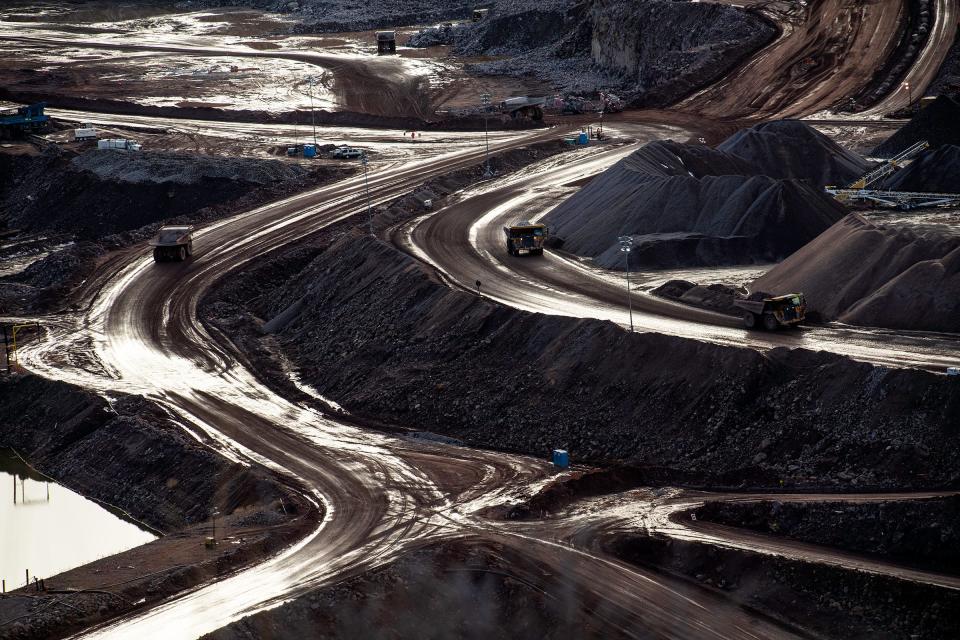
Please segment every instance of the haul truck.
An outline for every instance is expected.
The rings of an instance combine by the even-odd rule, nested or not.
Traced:
[[[149,244],[154,247],[153,255],[155,262],[172,261],[184,261],[193,254],[192,239],[194,226],[162,226],[157,235]]]
[[[802,322],[805,318],[806,305],[804,295],[800,293],[792,293],[774,297],[761,297],[757,299],[735,299],[733,304],[744,311],[743,317],[744,325],[749,329],[760,327],[772,331],[782,326],[794,326]]]
[[[532,255],[543,255],[543,244],[549,231],[545,225],[528,221],[518,221],[503,228],[506,238],[506,247],[509,255],[519,255],[524,251]]]

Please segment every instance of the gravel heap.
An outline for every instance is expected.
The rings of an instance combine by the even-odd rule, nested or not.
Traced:
[[[960,146],[950,144],[941,146],[935,150],[926,152],[903,169],[891,175],[881,183],[881,188],[894,190],[927,192],[954,193],[960,192]]]
[[[774,178],[807,180],[813,186],[846,185],[867,172],[871,164],[858,155],[844,149],[814,128],[795,120],[781,120],[760,124],[738,132],[719,145],[717,149],[742,158],[763,169],[764,174]]]
[[[805,293],[810,310],[817,312],[826,320],[838,320],[851,324],[886,327],[898,329],[960,332],[960,238],[931,234],[919,234],[907,228],[887,227],[871,223],[858,214],[851,214],[750,285],[751,291],[801,291]]]
[[[278,258],[244,269],[256,304],[245,309],[242,299],[232,301],[241,311],[267,321],[287,312],[273,336],[305,382],[357,415],[457,438],[469,444],[547,456],[552,448],[568,448],[575,461],[623,460],[706,476],[719,483],[861,485],[916,486],[960,478],[955,462],[960,436],[953,427],[960,419],[960,398],[951,379],[917,371],[884,369],[825,353],[780,349],[764,353],[655,334],[631,334],[608,322],[541,315],[508,308],[441,284],[416,260],[359,232],[346,234],[308,263],[286,267]]]
[[[624,268],[617,238],[622,235],[632,235],[635,245],[630,257],[631,265],[656,268],[699,265],[710,266],[779,261],[804,245],[844,216],[844,208],[819,188],[798,180],[786,180],[769,177],[747,160],[724,151],[666,141],[651,142],[609,169],[547,215],[552,234],[566,251],[593,258],[598,265],[612,269]],[[757,136],[748,142],[744,136],[730,145],[752,156],[771,158],[778,154],[791,161],[764,165],[765,169],[784,176],[803,163],[789,158],[790,143],[777,136]],[[762,154],[759,142],[772,142]]]
[[[874,149],[870,155],[880,157],[891,157],[924,139],[935,147],[943,145],[960,145],[960,103],[943,94],[914,116],[911,121]]]
[[[84,152],[69,161],[73,169],[93,172],[100,180],[133,183],[169,183],[183,185],[195,185],[208,180],[225,180],[260,185],[301,179],[310,172],[298,164],[287,163],[277,160],[234,158],[163,152],[136,152],[121,150],[95,149]]]

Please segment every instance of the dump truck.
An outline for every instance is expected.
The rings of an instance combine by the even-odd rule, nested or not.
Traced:
[[[542,120],[544,114],[543,109],[546,103],[546,98],[542,97],[519,96],[506,99],[500,103],[499,108],[501,112],[508,115],[512,118],[529,118],[533,120]]]
[[[176,261],[184,261],[193,254],[192,235],[194,230],[194,226],[162,226],[155,237],[149,244],[154,247],[153,255],[155,262]]]
[[[377,31],[376,35],[378,55],[396,54],[396,31]]]
[[[507,252],[511,255],[519,255],[523,252],[533,255],[543,255],[543,245],[548,233],[548,228],[542,224],[523,220],[503,227],[506,238],[506,244]]]
[[[772,331],[782,327],[788,327],[795,326],[805,320],[806,304],[803,293],[790,293],[773,297],[765,297],[761,294],[752,296],[746,299],[736,299],[733,303],[735,307],[743,310],[743,321],[747,329],[761,328]]]

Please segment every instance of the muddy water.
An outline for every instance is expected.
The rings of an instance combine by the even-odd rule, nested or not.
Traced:
[[[25,584],[25,571],[29,570],[31,576],[46,578],[64,571],[154,540],[155,536],[97,504],[66,488],[46,480],[27,466],[8,449],[0,449],[0,579],[5,580],[7,591]]]

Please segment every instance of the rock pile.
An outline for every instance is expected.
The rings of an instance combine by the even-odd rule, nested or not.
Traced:
[[[755,291],[804,291],[811,311],[819,312],[823,318],[853,324],[901,329],[960,332],[960,238],[919,234],[909,229],[888,227],[871,223],[858,214],[851,214],[751,284],[749,288]]]
[[[822,188],[801,180],[776,178],[765,175],[790,176],[796,173],[808,178],[814,174],[803,166],[807,151],[797,158],[789,153],[797,131],[806,125],[788,125],[789,137],[779,135],[771,128],[736,136],[723,143],[746,158],[728,151],[661,141],[649,143],[599,176],[546,216],[552,235],[561,240],[563,249],[592,258],[602,267],[616,269],[624,268],[617,237],[630,234],[636,245],[630,255],[631,265],[654,268],[699,265],[723,265],[778,261],[800,248],[843,217],[845,208],[823,193]],[[816,155],[831,161],[819,174],[853,172],[855,159],[820,142]],[[751,158],[763,163],[763,171],[751,162]]]
[[[960,145],[960,103],[943,94],[929,105],[919,111],[910,122],[873,150],[871,155],[879,157],[891,157],[923,139],[935,147],[943,145]]]
[[[960,192],[960,146],[948,144],[931,151],[926,152],[901,170],[891,175],[881,183],[882,188],[894,190],[921,192],[955,193]]]

